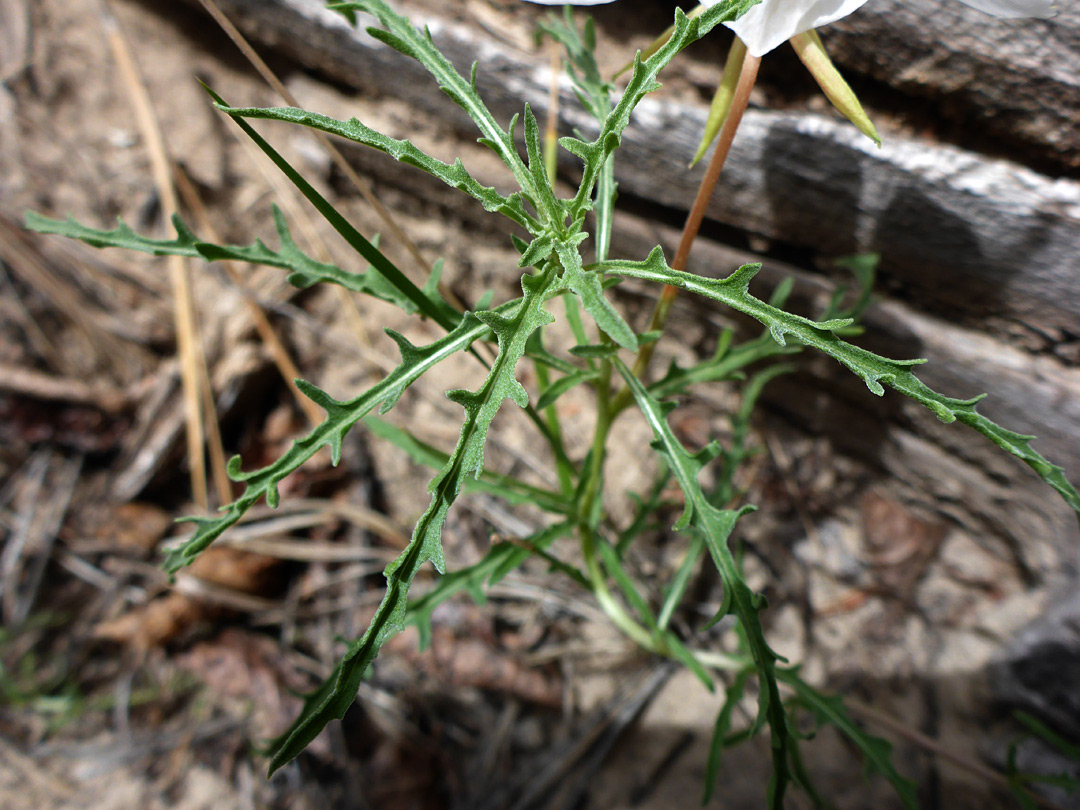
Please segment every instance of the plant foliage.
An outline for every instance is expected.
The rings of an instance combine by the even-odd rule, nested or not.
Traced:
[[[271,772],[298,755],[332,719],[343,716],[384,643],[408,624],[428,643],[434,609],[463,590],[481,602],[488,588],[534,557],[590,591],[617,627],[644,648],[682,663],[712,689],[716,669],[732,670],[707,762],[706,800],[713,793],[724,749],[768,728],[773,774],[768,790],[769,807],[781,808],[789,784],[800,786],[820,805],[802,761],[790,711],[808,711],[818,724],[832,724],[864,754],[869,769],[886,777],[907,807],[916,806],[914,786],[894,769],[888,745],[862,731],[839,698],[819,693],[771,649],[761,620],[767,601],[749,586],[730,543],[738,521],[753,511],[736,487],[736,473],[755,450],[748,442],[753,408],[767,382],[793,368],[781,360],[807,347],[827,354],[860,378],[875,395],[889,386],[928,408],[944,422],[960,421],[1027,463],[1079,513],[1080,497],[1061,471],[1031,447],[1031,438],[1005,429],[978,413],[978,399],[953,399],[929,389],[911,370],[924,361],[881,358],[847,340],[860,332],[855,321],[870,304],[875,257],[850,260],[861,293],[846,311],[839,291],[819,321],[784,310],[789,285],[781,285],[768,303],[749,293],[758,265],[745,265],[722,279],[673,270],[658,246],[643,262],[609,258],[616,191],[614,160],[634,110],[675,56],[718,25],[744,14],[756,0],[722,0],[690,18],[677,8],[670,36],[647,55],[637,54],[622,93],[602,77],[593,54],[597,37],[590,21],[579,31],[569,8],[540,27],[565,49],[568,75],[583,109],[595,120],[594,138],[580,131],[557,144],[581,163],[580,185],[567,199],[557,195],[539,122],[528,104],[503,127],[478,93],[476,63],[465,77],[440,51],[430,31],[415,27],[383,0],[359,0],[332,5],[355,25],[362,13],[374,21],[369,34],[425,67],[438,87],[472,118],[481,142],[501,159],[518,189],[506,195],[480,183],[460,160],[444,163],[409,142],[380,133],[355,118],[344,121],[301,109],[232,106],[207,88],[215,104],[264,152],[369,267],[362,273],[315,260],[299,249],[279,209],[272,211],[279,247],[217,245],[200,240],[177,216],[174,238],[157,239],[138,234],[122,222],[108,231],[28,213],[27,227],[104,247],[204,259],[241,261],[281,268],[298,288],[331,282],[434,321],[446,334],[420,347],[390,330],[401,357],[395,368],[368,389],[343,401],[302,380],[300,389],[326,412],[326,419],[261,470],[243,471],[239,457],[231,460],[228,473],[244,490],[215,516],[190,518],[195,530],[167,553],[164,566],[171,574],[188,565],[260,500],[276,507],[279,483],[325,446],[337,465],[346,433],[358,424],[436,472],[428,485],[429,502],[402,554],[385,568],[386,591],[365,632],[349,644],[331,677],[308,696],[294,725],[267,747]],[[493,306],[487,298],[471,312],[459,312],[437,293],[438,272],[418,287],[254,129],[250,120],[278,120],[346,138],[429,174],[514,223],[522,296]],[[685,368],[675,364],[649,383],[644,368],[630,367],[625,358],[662,337],[660,330],[639,334],[612,303],[607,289],[623,277],[684,289],[756,319],[766,331],[746,341],[725,330],[712,356]],[[474,351],[476,342],[493,343],[497,351],[479,388],[446,392],[464,411],[455,448],[445,453],[373,414],[388,412],[411,384],[449,356]],[[446,572],[442,541],[443,522],[460,494],[472,491],[540,508],[551,522],[524,538],[497,542],[472,566]],[[661,471],[646,493],[632,493],[638,508],[628,521],[609,515],[604,506],[606,448],[612,427],[625,408],[635,406],[651,428]],[[485,444],[491,423],[507,399],[527,410],[556,462],[557,490],[484,469]],[[675,397],[720,382],[739,385],[742,404],[730,414],[731,439],[690,453],[668,424]],[[642,533],[661,522],[671,479],[682,493],[682,511],[673,528],[686,534],[685,554],[673,578],[654,596],[637,581],[625,555]],[[701,562],[710,557],[724,592],[717,615],[688,638],[671,630]],[[564,445],[556,405],[571,389],[591,387],[597,408],[593,441],[578,463]],[[547,349],[543,331],[554,319],[548,304],[560,296],[577,345],[564,353]],[[727,654],[694,647],[724,617],[731,617],[741,653]],[[756,681],[757,713],[746,728],[735,729],[735,708]],[[571,535],[581,540],[582,568],[556,555],[552,544]],[[442,576],[424,595],[410,598],[410,585],[427,562]],[[535,404],[517,377],[524,359],[532,363],[541,389]],[[700,482],[707,464],[717,472],[710,490]],[[583,258],[586,242],[593,246],[595,262]]]

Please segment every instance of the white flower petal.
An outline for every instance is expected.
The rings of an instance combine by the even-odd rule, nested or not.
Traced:
[[[745,43],[749,52],[755,56],[762,56],[797,34],[833,22],[850,14],[862,6],[868,0],[766,0],[751,8],[744,16],[732,23],[726,23]],[[719,0],[705,0],[705,5],[713,5]],[[1003,3],[1008,0],[996,0]]]
[[[1005,18],[1022,18],[1029,17],[1046,18],[1053,15],[1053,0],[960,0],[965,4],[992,15]]]

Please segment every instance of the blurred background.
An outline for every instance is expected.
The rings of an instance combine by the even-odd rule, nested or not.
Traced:
[[[173,519],[207,512],[235,495],[223,459],[240,452],[248,470],[273,460],[321,414],[286,382],[297,375],[346,400],[397,364],[386,326],[422,342],[437,332],[387,306],[332,289],[294,290],[278,270],[153,258],[25,232],[25,210],[170,238],[164,215],[176,210],[207,241],[277,244],[270,212],[276,202],[304,250],[358,271],[357,260],[267,161],[209,103],[196,77],[238,106],[284,104],[264,73],[273,73],[301,106],[407,138],[446,161],[459,156],[482,183],[509,188],[501,164],[477,142],[471,123],[417,66],[311,0],[0,1],[0,808],[672,808],[700,803],[706,749],[719,702],[689,675],[640,656],[577,588],[534,565],[505,580],[482,607],[463,597],[436,612],[432,648],[421,654],[411,631],[388,644],[348,716],[269,782],[256,745],[282,730],[381,599],[383,566],[400,551],[426,501],[427,471],[360,428],[349,437],[339,467],[321,455],[283,483],[279,510],[260,508],[171,585],[158,566],[162,546],[190,530]],[[880,150],[834,112],[787,45],[768,55],[688,269],[719,277],[748,261],[764,262],[756,294],[794,277],[794,305],[814,313],[848,277],[837,258],[880,253],[875,301],[859,344],[893,357],[928,357],[919,378],[952,397],[991,392],[980,410],[1009,428],[1041,437],[1035,448],[1080,480],[1080,9],[1064,2],[1053,20],[1000,22],[952,0],[877,0],[819,33],[883,136]],[[1080,535],[1074,514],[1020,462],[895,395],[877,398],[828,359],[805,356],[766,392],[753,439],[761,450],[741,484],[760,511],[739,525],[751,581],[770,597],[768,636],[815,684],[845,694],[865,728],[893,742],[897,767],[917,781],[925,808],[1015,808],[1011,771],[1080,775],[1063,742],[1080,743]],[[338,143],[345,164],[307,131],[268,123],[257,128],[416,280],[440,257],[446,286],[465,303],[515,295],[517,254],[499,223],[475,204],[384,155]],[[720,28],[674,61],[627,131],[616,169],[621,191],[612,254],[638,259],[658,243],[671,253],[704,168],[688,169],[732,36]],[[550,107],[553,46],[533,36],[544,8],[512,0],[400,1],[461,70],[479,58],[478,86],[503,122],[529,102],[542,120]],[[475,383],[480,368],[461,357],[417,383],[388,416],[444,452],[454,445],[460,412],[442,392]],[[444,536],[450,568],[476,561],[495,536],[519,537],[536,529],[538,513],[472,494],[452,510]],[[804,748],[821,792],[843,808],[900,806],[836,735],[824,732]],[[625,0],[596,8],[599,62],[609,76],[671,24],[672,2]],[[685,363],[710,354],[724,326],[748,327],[710,305],[682,296],[658,354]],[[769,742],[759,738],[726,758],[713,807],[763,807]],[[546,458],[515,408],[496,419],[486,466],[543,482]],[[613,444],[611,510],[629,514],[627,491],[649,486],[648,428],[629,419]],[[726,438],[733,392],[717,384],[684,403],[672,421],[688,445]],[[680,560],[673,513],[630,558],[637,574],[658,588]],[[586,393],[558,400],[568,440],[584,453],[590,429]],[[644,325],[656,289],[626,282],[613,295],[634,324]],[[588,125],[564,80],[558,110],[561,135]],[[267,63],[261,76],[211,12],[233,22]],[[1080,807],[1062,786],[1040,786],[1036,807]],[[698,599],[703,616],[717,600],[717,584],[704,577]],[[568,193],[579,165],[566,153],[558,167]]]

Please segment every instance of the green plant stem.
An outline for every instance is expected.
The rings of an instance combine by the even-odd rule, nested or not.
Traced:
[[[594,597],[601,608],[615,626],[634,642],[644,649],[658,654],[667,654],[666,650],[659,649],[658,640],[652,632],[631,617],[612,593],[608,587],[596,549],[596,537],[593,529],[586,525],[581,525],[582,549],[586,564],[586,570]]]
[[[608,435],[618,415],[634,401],[629,387],[623,387],[615,397],[611,395],[611,362],[605,359],[596,382],[597,416],[590,457],[578,513],[581,548],[593,593],[600,607],[621,632],[642,648],[665,657],[677,659],[676,655],[661,633],[653,631],[633,619],[610,590],[596,551],[596,539],[592,516],[603,479]],[[729,115],[720,131],[716,148],[684,226],[673,267],[686,267],[691,247],[699,232],[708,205],[731,148],[731,144],[750,98],[760,61],[756,56],[746,56],[733,99]],[[662,330],[678,291],[677,287],[665,286],[652,315],[648,330]],[[692,651],[691,655],[704,665],[725,670],[739,670],[747,663],[718,652]],[[647,372],[656,342],[650,342],[638,353],[633,372],[639,378]]]
[[[719,133],[716,148],[701,183],[683,229],[672,267],[685,271],[691,249],[704,219],[708,204],[712,196],[729,153],[736,132],[748,105],[750,94],[755,82],[761,58],[748,54],[744,60],[729,112]],[[663,289],[654,309],[647,332],[662,331],[666,324],[671,306],[679,292],[678,288],[668,285]],[[653,341],[645,345],[638,355],[632,370],[635,376],[642,380],[651,362],[657,341]],[[633,400],[632,393],[625,385],[615,397],[612,407],[617,414],[630,405]]]
[[[555,404],[551,404],[543,412],[552,447],[556,455],[556,470],[561,492],[568,496],[572,494],[574,486],[573,477],[573,468],[565,454],[561,426]],[[547,389],[550,384],[550,378],[547,367],[542,362],[534,362],[534,367],[540,391]],[[559,457],[559,448],[563,449],[562,458]],[[567,463],[563,463],[564,458]]]
[[[605,359],[601,363],[599,378],[596,383],[597,399],[597,420],[590,449],[588,465],[584,472],[587,476],[579,503],[578,518],[580,526],[591,528],[595,526],[592,517],[603,480],[603,469],[606,458],[606,443],[613,421],[613,413],[611,407],[611,391],[612,365],[610,361]]]

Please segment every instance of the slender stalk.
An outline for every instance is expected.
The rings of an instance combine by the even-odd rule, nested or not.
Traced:
[[[554,187],[557,176],[559,77],[561,62],[558,50],[552,47],[550,60],[551,70],[551,81],[549,87],[548,110],[545,129],[543,149],[545,168],[549,183]],[[564,464],[558,456],[557,444],[560,448],[564,446],[561,425],[556,407],[553,403],[543,413],[557,458],[557,472],[560,488],[564,495],[571,495],[574,488],[572,465]],[[550,376],[545,363],[533,361],[538,384],[542,392],[550,385]],[[540,339],[542,342],[544,327],[540,328]]]
[[[732,101],[730,110],[718,136],[717,145],[684,226],[678,247],[670,267],[681,271],[685,270],[691,249],[698,234],[708,206],[729,153],[734,137],[748,104],[751,91],[755,83],[761,58],[748,54],[744,60]],[[678,288],[668,285],[663,289],[654,309],[647,331],[659,331],[664,329],[672,304],[679,293]],[[644,346],[638,356],[632,370],[636,377],[643,378],[651,361],[656,345],[655,341]],[[625,386],[614,399],[613,408],[617,414],[632,402],[632,394]]]

